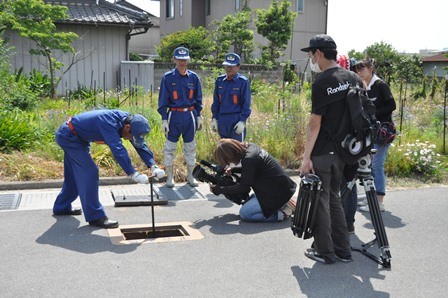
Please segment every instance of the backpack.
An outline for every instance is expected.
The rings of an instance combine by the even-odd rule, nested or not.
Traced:
[[[375,116],[376,108],[372,101],[368,98],[366,90],[360,87],[355,81],[354,74],[350,73],[350,86],[348,89],[346,97],[346,107],[342,116],[339,128],[336,134],[331,137],[336,143],[336,151],[341,158],[349,165],[354,165],[362,157],[369,154],[375,142],[379,131],[380,123]]]
[[[393,142],[395,138],[396,130],[395,124],[392,122],[382,122],[380,125],[379,132],[376,140],[376,144],[383,146]]]

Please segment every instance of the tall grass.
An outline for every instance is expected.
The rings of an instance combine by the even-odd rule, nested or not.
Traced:
[[[74,99],[44,100],[39,102],[35,110],[26,112],[21,115],[27,122],[27,127],[33,128],[33,134],[27,138],[32,144],[31,148],[20,148],[22,159],[26,161],[21,165],[12,165],[18,160],[9,155],[0,155],[1,163],[0,175],[14,176],[16,180],[26,180],[62,177],[62,167],[63,153],[54,140],[54,133],[69,116],[88,110],[102,108],[116,108],[144,115],[150,123],[151,131],[146,140],[149,147],[154,153],[156,162],[163,166],[163,149],[165,137],[161,129],[161,118],[157,111],[158,94],[149,94],[139,90],[133,93],[128,90],[123,92],[93,93],[93,99],[90,94],[88,99]],[[247,122],[247,141],[258,143],[279,161],[284,168],[296,169],[300,166],[305,143],[306,129],[311,108],[310,99],[310,86],[306,83],[298,93],[293,86],[284,85],[280,82],[272,84],[259,80],[252,80],[251,85],[253,93],[252,100],[252,113]],[[443,154],[442,137],[443,120],[440,115],[443,111],[441,95],[423,100],[407,99],[402,110],[400,105],[402,101],[397,90],[393,89],[398,107],[393,119],[399,130],[397,138],[391,146],[386,164],[387,176],[410,177],[417,177],[426,181],[441,182],[446,181],[447,156]],[[213,150],[219,139],[219,135],[211,130],[211,107],[214,78],[204,78],[203,111],[203,129],[196,134],[197,150],[197,160],[205,159],[213,162]],[[107,146],[92,144],[91,152],[100,169],[100,176],[123,175],[125,174],[115,161]],[[183,143],[181,139],[177,145],[175,164],[175,177],[177,181],[185,179],[186,170],[182,151]],[[123,141],[136,168],[141,171],[145,171],[146,167],[128,141]],[[48,167],[44,169],[27,164],[37,160],[55,161],[56,165],[53,170]],[[416,154],[420,158],[410,158]]]

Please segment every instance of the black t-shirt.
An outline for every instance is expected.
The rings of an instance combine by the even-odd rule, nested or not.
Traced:
[[[375,115],[378,121],[383,122],[392,122],[392,113],[396,108],[396,103],[389,87],[385,81],[378,79],[372,84],[371,89],[367,91],[369,97],[373,102],[376,108]]]
[[[294,195],[296,188],[296,184],[285,172],[278,162],[267,152],[254,143],[249,143],[246,153],[241,162],[242,166],[241,177],[240,183],[234,186],[224,187],[219,188],[218,192],[224,194],[230,194],[247,193],[252,188],[260,203],[264,216],[267,217],[281,208]]]
[[[346,105],[345,99],[347,94],[351,79],[350,75],[356,79],[357,84],[361,87],[363,86],[362,80],[355,74],[351,73],[347,70],[340,67],[334,67],[327,70],[320,74],[312,86],[312,113],[322,116],[320,131],[312,152],[312,156],[317,156],[327,154],[330,152],[334,152],[334,141],[330,140],[330,135],[334,135],[337,133]]]

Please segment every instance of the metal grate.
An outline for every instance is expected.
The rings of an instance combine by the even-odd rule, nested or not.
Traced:
[[[184,200],[199,199],[203,199],[206,197],[196,188],[194,188],[186,184],[182,186],[178,187],[171,188],[165,187],[167,186],[160,187],[156,190],[160,197],[170,201],[175,200]]]
[[[13,210],[18,208],[20,204],[21,200],[21,194],[19,193],[17,194],[1,194],[0,197],[0,210]]]

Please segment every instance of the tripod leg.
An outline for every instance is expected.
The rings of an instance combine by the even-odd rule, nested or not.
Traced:
[[[300,238],[303,236],[303,239],[307,239],[311,237],[313,232],[315,216],[316,214],[319,198],[319,193],[321,189],[321,184],[320,180],[317,176],[313,175],[309,175],[301,179],[300,189],[297,200],[297,204],[292,219],[292,224],[291,228],[294,235]]]
[[[341,196],[341,203],[344,204],[344,202],[353,188],[354,187],[356,186],[356,177],[355,177],[349,182],[348,182],[346,186],[341,191],[340,198]]]
[[[381,250],[381,263],[385,268],[390,268],[390,260],[391,256],[387,237],[377,197],[373,182],[373,180],[368,179],[363,182],[367,199],[368,204],[371,217],[372,223],[374,227],[376,238],[378,246]]]

